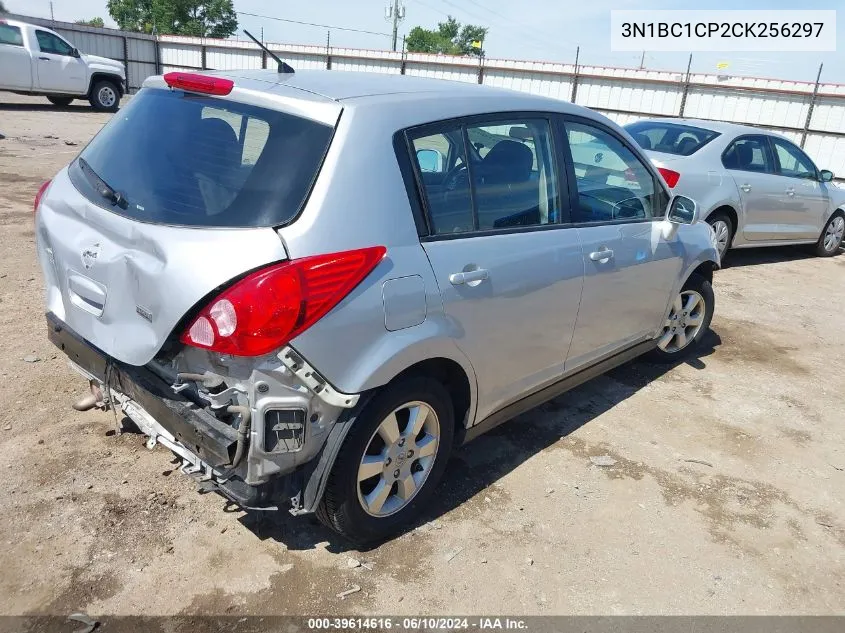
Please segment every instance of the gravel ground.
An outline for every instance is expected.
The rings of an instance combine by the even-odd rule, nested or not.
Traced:
[[[86,387],[46,339],[32,221],[32,199],[39,185],[67,163],[108,118],[81,105],[59,110],[41,99],[0,95],[0,266],[0,508],[0,614],[303,614],[842,614],[845,610],[845,425],[842,406],[845,311],[845,256],[819,260],[794,247],[735,253],[715,281],[717,307],[707,350],[699,359],[667,370],[641,362],[631,363],[518,418],[458,452],[450,464],[435,505],[417,528],[371,551],[357,552],[313,520],[280,514],[261,519],[229,508],[219,496],[197,494],[193,481],[179,473],[165,448],[148,451],[137,433],[116,434],[112,412],[75,413],[69,406]],[[356,585],[362,590],[341,600],[337,594]],[[350,557],[367,565],[350,569]]]

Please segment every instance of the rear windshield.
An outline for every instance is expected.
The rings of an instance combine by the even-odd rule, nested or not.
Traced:
[[[694,153],[718,136],[718,132],[697,127],[665,122],[648,122],[644,121],[630,124],[624,127],[644,150],[652,150],[675,155],[688,156]]]
[[[332,136],[333,128],[298,116],[226,100],[165,89],[143,89],[123,107],[82,152],[69,171],[74,186],[93,203],[138,221],[187,226],[232,227],[259,227],[286,224],[296,218],[318,172]]]

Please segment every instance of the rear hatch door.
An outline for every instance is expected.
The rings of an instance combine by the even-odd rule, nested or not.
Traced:
[[[37,212],[37,248],[45,279],[48,309],[103,352],[127,364],[142,365],[150,361],[197,304],[245,273],[288,257],[274,227],[294,221],[303,205],[330,142],[333,126],[297,114],[176,90],[144,89],[128,103],[82,152],[76,160],[53,180]]]

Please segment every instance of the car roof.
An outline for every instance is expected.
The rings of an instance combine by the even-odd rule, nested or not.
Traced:
[[[690,118],[676,118],[666,117],[664,118],[649,118],[641,119],[632,123],[648,122],[659,123],[669,123],[692,126],[709,130],[726,135],[764,134],[784,138],[782,135],[764,128],[727,122]]]

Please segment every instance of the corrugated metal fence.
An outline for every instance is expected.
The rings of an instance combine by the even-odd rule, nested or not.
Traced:
[[[602,67],[574,64],[474,58],[319,46],[268,44],[270,48],[296,69],[323,69],[404,74],[487,84],[557,98],[593,108],[622,124],[647,116],[683,116],[748,124],[779,131],[803,147],[819,166],[833,170],[841,181],[845,178],[845,85],[690,73]],[[179,69],[232,69],[273,67],[273,63],[253,42],[149,35],[20,16],[13,17],[47,26],[64,35],[82,51],[125,61],[130,90],[137,90],[147,76]]]

